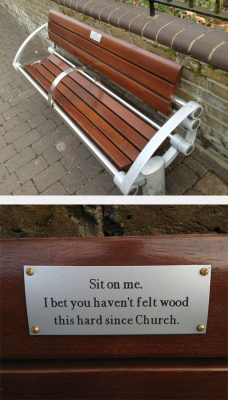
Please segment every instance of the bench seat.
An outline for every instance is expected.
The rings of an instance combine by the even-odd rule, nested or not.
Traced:
[[[183,70],[183,66],[124,41],[65,15],[51,10],[48,16],[48,22],[35,30],[24,42],[19,49],[13,62],[14,68],[22,73],[41,94],[77,135],[103,165],[113,177],[114,182],[123,194],[136,193],[141,186],[143,194],[165,194],[165,170],[173,161],[179,152],[188,156],[193,150],[202,107],[193,100],[187,103],[176,96],[179,81]],[[21,64],[20,59],[23,51],[29,41],[44,28],[48,28],[48,35],[53,44],[48,48],[49,56],[32,64]],[[138,98],[140,104],[144,103],[166,119],[164,125],[159,124],[120,95],[125,92]],[[185,132],[185,137],[174,131],[181,125]],[[117,84],[121,90],[109,89]],[[108,80],[110,85],[104,84]]]
[[[53,98],[59,106],[63,108],[70,118],[78,124],[120,171],[126,171],[135,160],[147,143],[155,134],[156,130],[110,96],[83,76],[78,71],[73,71],[61,80],[54,93]],[[23,66],[24,68],[35,81],[39,83],[46,93],[50,92],[51,85],[56,77],[63,71],[69,70],[69,65],[55,55],[50,55],[48,58],[30,65]]]

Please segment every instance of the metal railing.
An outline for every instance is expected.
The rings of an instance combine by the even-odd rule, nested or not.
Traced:
[[[219,19],[223,20],[228,21],[228,13],[222,10],[223,1],[221,0],[215,0],[214,10],[207,7],[199,5],[195,5],[195,0],[188,0],[184,2],[182,2],[179,0],[149,0],[150,13],[151,17],[155,15],[155,10],[154,3],[158,3],[167,6],[194,12],[194,13]]]

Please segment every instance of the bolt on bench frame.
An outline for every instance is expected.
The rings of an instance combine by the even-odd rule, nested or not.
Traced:
[[[202,106],[193,101],[187,103],[178,97],[174,96],[172,100],[173,105],[179,109],[161,126],[138,110],[111,90],[82,70],[81,67],[75,65],[56,51],[56,44],[54,43],[48,48],[48,52],[55,55],[69,65],[69,69],[59,74],[54,80],[48,94],[43,89],[26,71],[20,61],[23,52],[28,43],[42,30],[48,28],[48,23],[45,23],[30,34],[19,48],[13,61],[13,67],[17,70],[21,72],[46,100],[91,151],[113,177],[114,182],[124,195],[137,193],[140,186],[142,186],[142,193],[146,195],[157,194],[165,194],[165,168],[168,167],[177,156],[179,152],[187,156],[194,150],[194,143],[200,122],[199,117],[202,112]],[[99,148],[71,119],[53,99],[53,94],[59,82],[68,74],[75,70],[84,76],[90,81],[138,116],[148,124],[154,128],[158,129],[155,135],[150,139],[141,152],[132,164],[127,172],[119,171],[116,167],[102,152]],[[153,156],[158,149],[167,138],[170,142],[170,148],[161,156]],[[182,123],[186,130],[185,138],[176,133],[171,133]]]

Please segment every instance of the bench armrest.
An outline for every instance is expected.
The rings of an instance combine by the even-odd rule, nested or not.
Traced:
[[[164,160],[165,166],[168,166],[176,156],[180,150],[181,145],[181,140],[184,140],[189,143],[189,149],[192,145],[192,150],[196,134],[196,130],[188,130],[187,134],[185,139],[178,135],[170,135],[188,116],[192,116],[194,118],[201,106],[195,102],[190,101],[173,115],[158,131],[154,137],[150,140],[136,159],[126,174],[121,172],[113,178],[116,185],[117,185],[123,194],[127,195],[131,189],[134,184],[136,180],[139,176],[143,168],[147,163],[162,143],[169,137],[171,143],[171,147],[164,155]]]
[[[20,61],[20,59],[25,48],[29,41],[43,29],[47,27],[48,25],[48,23],[45,23],[39,27],[28,36],[22,44],[18,50],[16,54],[12,64],[15,69],[17,70],[18,67],[21,66]]]

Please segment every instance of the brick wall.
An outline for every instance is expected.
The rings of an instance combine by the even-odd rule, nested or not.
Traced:
[[[145,49],[185,65],[179,89],[177,94],[187,100],[195,100],[201,102],[204,108],[202,119],[203,123],[200,128],[197,140],[197,150],[201,156],[222,167],[226,166],[228,142],[228,87],[228,73],[220,67],[226,69],[228,52],[224,53],[224,32],[220,30],[215,32],[211,37],[213,48],[208,48],[206,43],[202,48],[202,57],[198,49],[183,40],[182,47],[180,37],[176,45],[180,51],[164,45],[171,36],[168,27],[175,26],[169,16],[159,13],[152,21],[148,15],[148,10],[144,8],[138,8],[108,0],[95,2],[101,4],[99,9],[91,5],[96,0],[59,0],[57,1],[81,10],[83,13],[61,5],[55,1],[47,0],[2,0],[1,4],[12,12],[18,19],[20,23],[27,27],[29,31],[47,21],[48,12],[50,8],[57,10],[74,17],[86,23]],[[171,46],[175,41],[178,32],[172,32]],[[198,30],[208,28],[195,25],[194,29]],[[187,52],[188,48],[194,49],[195,53]],[[201,60],[206,57],[210,61],[207,63]],[[183,26],[179,26],[180,32],[184,30]],[[144,27],[143,29],[137,28],[137,24]],[[216,46],[215,36],[219,38]],[[161,16],[163,20],[163,26],[161,26]],[[145,28],[150,24],[150,30]],[[181,20],[176,23],[184,24]],[[218,63],[220,69],[215,67]],[[105,19],[113,24],[105,22]],[[225,38],[225,46],[228,44]],[[144,18],[149,19],[146,23]],[[152,36],[153,40],[148,38]],[[204,48],[207,47],[207,53]]]

